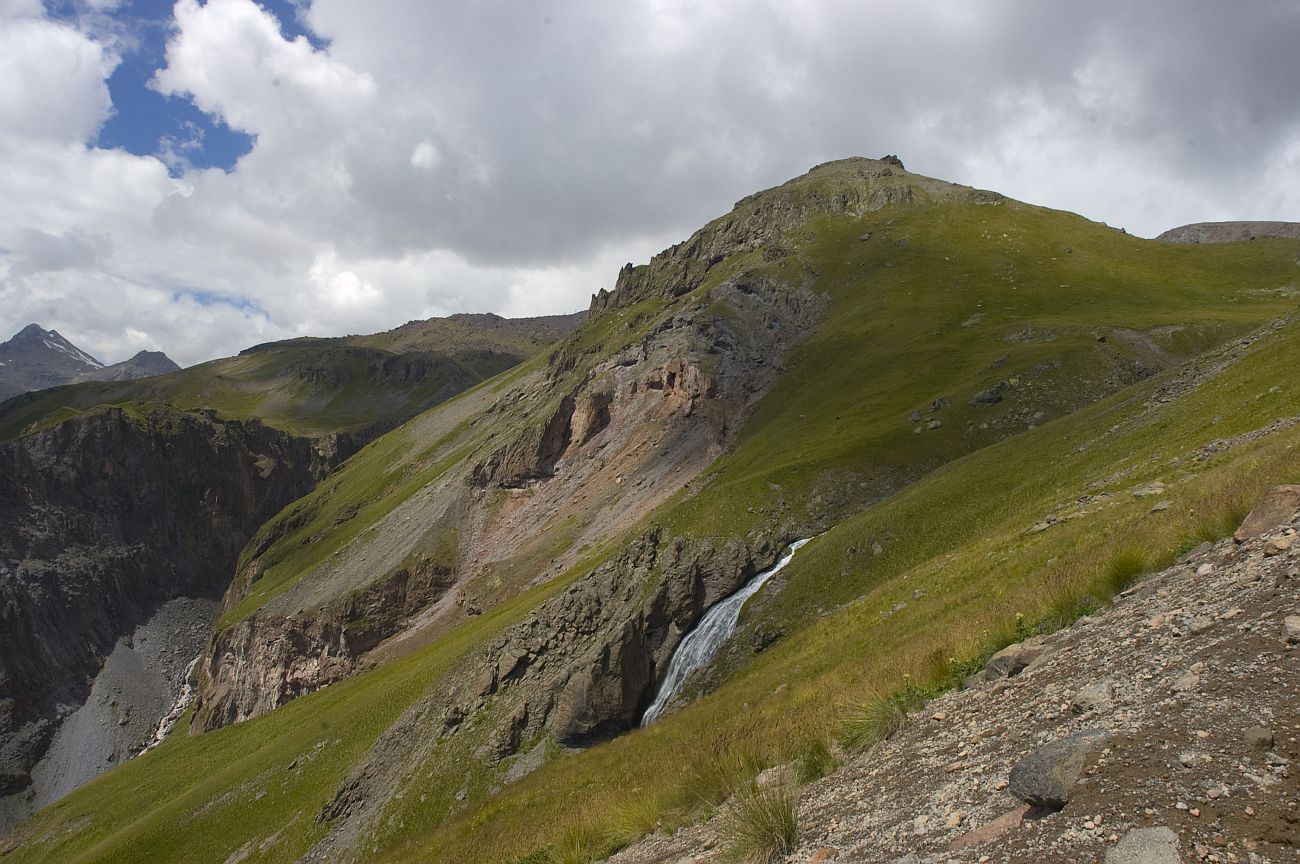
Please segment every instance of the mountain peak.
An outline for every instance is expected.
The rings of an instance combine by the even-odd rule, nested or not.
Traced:
[[[40,324],[31,323],[20,330],[4,347],[18,348],[26,352],[47,350],[57,352],[84,366],[96,369],[104,367],[100,361],[80,349],[56,330],[43,328]]]

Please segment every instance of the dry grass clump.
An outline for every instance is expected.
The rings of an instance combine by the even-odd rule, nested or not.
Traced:
[[[720,821],[719,835],[726,847],[725,858],[737,864],[769,864],[787,855],[794,850],[797,839],[797,801],[795,791],[783,783],[767,788],[759,788],[751,784],[736,792]]]

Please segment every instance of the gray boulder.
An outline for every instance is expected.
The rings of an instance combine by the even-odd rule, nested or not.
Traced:
[[[1015,764],[1010,771],[1008,792],[1031,806],[1059,809],[1069,801],[1075,786],[1092,757],[1100,751],[1110,739],[1110,733],[1102,728],[1080,731],[1041,747]]]
[[[968,404],[972,407],[993,405],[1001,402],[1005,393],[1009,386],[1008,381],[1002,381],[988,389],[975,393],[970,399]]]

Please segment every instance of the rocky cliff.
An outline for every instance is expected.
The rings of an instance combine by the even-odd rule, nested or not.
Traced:
[[[209,729],[250,718],[356,671],[382,640],[397,635],[445,598],[474,594],[484,576],[531,544],[546,543],[549,532],[578,528],[577,546],[616,538],[668,497],[680,491],[726,446],[747,406],[774,379],[780,355],[816,322],[824,302],[805,289],[745,274],[719,285],[712,298],[735,313],[722,322],[703,305],[665,312],[642,336],[613,355],[593,361],[566,345],[554,353],[541,381],[531,377],[492,403],[487,413],[517,415],[520,429],[504,444],[486,436],[463,460],[420,493],[437,515],[400,508],[377,526],[372,546],[353,544],[301,580],[301,586],[217,634],[206,657],[195,728]],[[534,722],[564,727],[563,736],[575,740],[628,727],[659,669],[665,644],[673,644],[711,603],[731,592],[750,569],[750,557],[736,552],[734,565],[709,590],[670,583],[663,590],[686,593],[695,600],[665,612],[646,612],[651,645],[609,645],[607,651],[630,656],[640,683],[607,683],[611,675],[589,671],[593,691],[613,685],[621,694],[609,704],[582,705],[581,685],[574,682],[569,703],[573,720],[551,722],[550,709],[533,708]],[[265,540],[254,545],[225,605],[237,606],[259,578],[263,556],[293,525],[269,526]],[[459,547],[447,562],[435,562],[418,551],[425,536],[408,528],[412,519],[458,537]],[[528,576],[544,580],[575,559],[570,547]],[[578,665],[612,661],[584,656],[564,659]],[[601,634],[609,642],[636,633]],[[580,676],[566,665],[565,676]]]
[[[218,598],[225,589],[240,549],[261,522],[312,487],[332,461],[310,443],[253,422],[222,421],[212,414],[146,406],[138,410],[104,409],[72,419],[44,432],[0,446],[0,652],[0,793],[21,793],[63,718],[85,702],[90,684],[119,638],[132,632],[164,604],[176,598]]]

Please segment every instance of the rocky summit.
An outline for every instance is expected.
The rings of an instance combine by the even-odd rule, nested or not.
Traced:
[[[1296,861],[1300,614],[1297,572],[1300,312],[1295,306],[1300,240],[1281,229],[1189,229],[1153,242],[1062,212],[913,173],[893,157],[840,159],[753,195],[644,263],[624,266],[579,315],[512,321],[485,314],[426,320],[368,336],[293,339],[149,379],[92,381],[20,395],[0,407],[0,774],[5,862],[581,862]]]
[[[107,366],[74,345],[55,330],[47,330],[36,324],[29,324],[8,341],[0,344],[0,401],[21,393],[82,381],[118,381],[139,379],[174,371],[181,368],[160,351],[142,351],[128,360]]]

